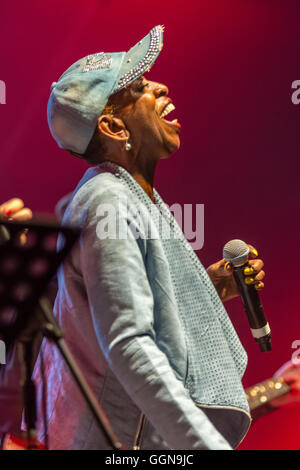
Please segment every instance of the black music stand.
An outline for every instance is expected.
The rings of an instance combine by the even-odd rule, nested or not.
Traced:
[[[36,408],[35,385],[31,378],[33,366],[33,352],[35,340],[39,336],[46,337],[56,344],[68,366],[84,398],[97,421],[100,428],[104,433],[109,444],[115,449],[125,449],[111,427],[105,415],[75,362],[63,338],[63,333],[53,313],[48,299],[42,297],[49,283],[54,277],[59,266],[70,251],[79,236],[79,231],[68,227],[63,227],[52,223],[26,222],[26,224],[17,222],[6,222],[1,219],[0,232],[0,333],[8,348],[17,340],[22,357],[24,368],[24,382],[23,386],[24,406],[24,413],[27,435],[27,449],[37,448],[36,437]],[[26,233],[26,241],[24,244],[24,233]],[[58,249],[56,246],[58,236]]]

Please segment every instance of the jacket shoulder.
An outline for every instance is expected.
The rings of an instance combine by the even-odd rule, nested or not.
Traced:
[[[73,194],[70,202],[66,210],[63,221],[65,223],[77,224],[82,225],[86,220],[86,218],[95,215],[100,204],[104,205],[108,204],[119,210],[122,207],[136,202],[134,194],[127,188],[117,176],[109,172],[101,172],[95,168],[90,168],[85,174],[77,186]]]

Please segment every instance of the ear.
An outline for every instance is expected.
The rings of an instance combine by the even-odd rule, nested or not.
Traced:
[[[112,115],[106,114],[108,115],[101,115],[98,119],[98,124],[97,124],[99,132],[103,135],[112,139],[116,141],[127,141],[130,135],[127,129],[125,123],[121,119],[117,118]]]

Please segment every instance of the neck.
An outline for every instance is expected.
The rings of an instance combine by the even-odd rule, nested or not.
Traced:
[[[137,169],[132,169],[131,172],[129,168],[129,172],[131,175],[142,188],[150,198],[153,202],[154,200],[154,194],[153,190],[154,178],[154,171],[152,175],[146,174],[142,172]]]
[[[154,184],[154,178],[156,167],[158,160],[152,157],[147,156],[139,154],[134,156],[132,159],[132,155],[129,155],[128,170],[132,176],[143,189],[153,202],[154,200],[153,188]]]
[[[154,203],[154,193],[153,191],[155,168],[156,170],[157,160],[145,160],[137,156],[133,159],[131,155],[126,155],[127,158],[117,159],[108,159],[111,161],[125,168],[142,188]]]

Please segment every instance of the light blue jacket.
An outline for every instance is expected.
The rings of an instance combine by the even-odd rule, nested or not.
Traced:
[[[155,449],[230,449],[239,443],[249,428],[250,420],[249,411],[241,381],[246,365],[247,357],[220,299],[205,270],[183,235],[175,220],[155,190],[156,210],[151,200],[125,169],[107,161],[98,167],[89,169],[79,184],[66,211],[63,222],[81,227],[83,234],[59,273],[59,290],[55,306],[55,312],[66,334],[66,341],[121,441],[129,448]],[[46,366],[50,449],[105,449],[109,448],[79,393],[55,346],[43,343]],[[106,203],[115,209],[118,226],[129,227],[127,238],[112,239],[101,236],[101,224],[106,216],[101,211]],[[42,396],[41,380],[38,360],[34,375],[38,386],[38,400],[41,406]],[[128,204],[139,208],[142,202],[144,209],[143,220],[128,209]],[[40,416],[39,439],[43,439],[42,415]],[[145,219],[151,229],[151,238],[147,237]]]

